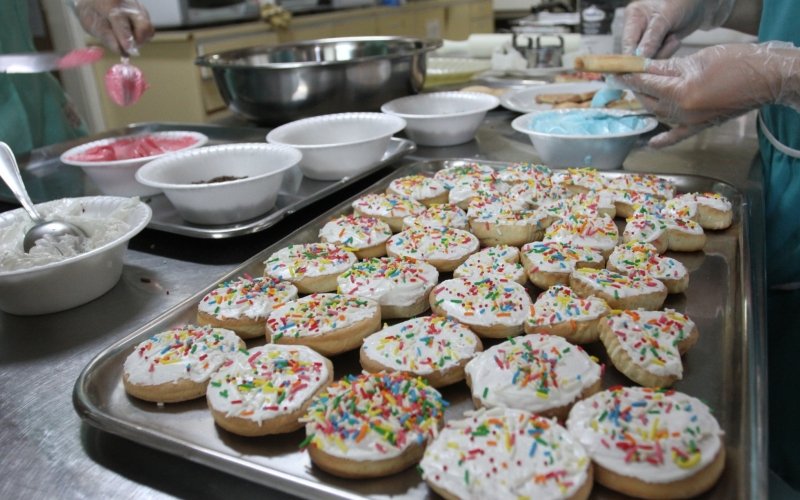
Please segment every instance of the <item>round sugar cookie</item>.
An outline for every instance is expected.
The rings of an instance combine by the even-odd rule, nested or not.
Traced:
[[[323,355],[334,355],[358,348],[365,337],[379,329],[381,324],[380,306],[373,300],[330,293],[323,294],[312,294],[293,301],[273,310],[266,323],[266,334],[268,342],[295,345],[307,345]]]
[[[268,344],[245,351],[237,352],[219,371],[212,376],[206,391],[206,399],[216,424],[234,434],[245,436],[260,436],[292,432],[303,427],[299,420],[304,414],[313,397],[333,380],[333,366],[329,360],[308,347]]]
[[[326,472],[343,478],[372,478],[390,475],[412,466],[421,459],[426,445],[434,438],[443,424],[445,403],[439,392],[420,379],[403,372],[382,372],[346,376],[330,385],[314,398],[303,420],[306,424],[306,439],[302,444],[308,451],[313,463]]]
[[[524,323],[530,308],[530,297],[524,287],[518,283],[508,280],[486,277],[478,281],[464,278],[455,278],[443,281],[433,289],[430,295],[431,308],[434,314],[451,317],[468,326],[480,336],[488,338],[504,338],[522,333]]]
[[[554,421],[525,411],[500,407],[469,412],[461,419],[450,420],[426,450],[420,465],[423,478],[432,489],[446,499],[465,499],[514,498],[583,500],[589,496],[593,485],[593,473],[591,461],[582,445],[563,427]]]
[[[479,280],[488,277],[498,278],[516,282],[524,285],[527,280],[527,275],[524,268],[519,262],[519,249],[509,245],[499,245],[485,248],[467,258],[465,262],[453,271],[453,277]]]
[[[641,271],[662,282],[666,287],[669,294],[683,293],[689,286],[689,273],[685,266],[679,261],[670,257],[661,256],[655,247],[649,243],[628,242],[616,247],[608,258],[607,268],[612,271],[627,274],[631,272]]]
[[[628,274],[621,274],[605,269],[579,268],[571,273],[569,285],[578,295],[585,298],[593,295],[602,299],[613,309],[636,309],[657,310],[661,308],[668,294],[666,286],[660,281],[646,274],[639,272],[632,272]]]
[[[725,466],[725,448],[722,438],[723,433],[708,407],[699,399],[671,390],[619,386],[601,392],[575,404],[570,413],[566,426],[585,448],[594,462],[596,482],[613,490],[633,497],[659,499],[690,498],[709,490],[718,480]]]
[[[592,249],[597,251],[607,258],[619,241],[619,231],[612,218],[603,215],[594,217],[595,216],[572,215],[572,216],[555,221],[545,230],[543,241],[552,241],[573,246]]]
[[[123,367],[123,385],[128,394],[142,400],[160,403],[180,402],[202,397],[205,393],[209,379],[230,357],[245,346],[244,342],[231,330],[206,326],[185,325],[156,334],[139,343],[125,360]]]
[[[588,267],[600,269],[606,265],[602,254],[598,251],[557,242],[550,241],[548,242],[534,242],[524,245],[520,252],[521,261],[531,282],[536,286],[544,290],[556,284],[568,285],[571,273],[577,268]]]
[[[518,183],[530,181],[541,181],[550,183],[553,172],[550,168],[545,165],[525,162],[527,163],[514,163],[497,172],[498,179],[507,183]]]
[[[380,304],[382,319],[407,318],[423,313],[429,308],[428,296],[433,287],[438,283],[439,272],[434,267],[423,261],[408,258],[394,257],[386,257],[366,260],[354,264],[352,268],[338,277],[338,289],[341,294],[366,298],[376,301]]]
[[[495,204],[491,203],[477,206],[475,200],[473,200],[468,211],[469,224],[470,230],[479,240],[482,246],[510,245],[515,246],[521,246],[529,242],[541,239],[545,228],[544,218],[538,210],[517,209],[507,204]]]
[[[356,255],[335,245],[327,243],[308,243],[306,244],[290,245],[270,255],[264,263],[265,267],[265,275],[280,280],[289,282],[296,286],[300,293],[315,293],[335,291],[337,277],[351,267],[357,260]]]
[[[371,335],[365,339],[360,351],[360,362],[363,369],[370,372],[391,371],[403,371],[423,378],[433,387],[442,387],[464,380],[464,365],[483,349],[479,337],[466,326],[454,320],[440,316],[426,316],[408,320],[385,328]]]
[[[602,366],[579,347],[560,337],[552,335],[531,334],[509,340],[491,347],[473,358],[465,367],[467,383],[470,387],[473,401],[477,407],[508,407],[529,411],[540,415],[564,420],[575,402],[599,391],[602,384]]]
[[[599,338],[601,322],[610,310],[604,300],[593,296],[582,298],[567,286],[561,285],[554,285],[541,293],[531,307],[530,314],[525,323],[525,333],[534,333],[556,335],[564,338],[571,343],[582,344],[595,341]]]
[[[479,249],[479,241],[474,235],[466,231],[450,228],[442,229],[430,228],[428,229],[408,229],[392,236],[387,243],[387,252],[389,256],[410,258],[424,261],[432,265],[440,272],[451,272]]]
[[[387,188],[387,192],[414,199],[426,206],[430,206],[448,202],[448,190],[440,180],[422,175],[409,175],[392,180]]]
[[[491,166],[474,163],[467,163],[463,165],[454,166],[439,170],[434,174],[434,178],[442,182],[448,190],[452,189],[459,180],[466,177],[485,177],[495,175],[495,171]]]
[[[355,254],[358,259],[364,259],[384,256],[386,252],[385,243],[393,233],[386,223],[376,218],[367,216],[357,216],[353,214],[340,216],[326,223],[319,232],[320,240],[324,243],[334,244]]]
[[[197,318],[198,325],[207,325],[234,330],[243,340],[262,336],[265,322],[270,313],[274,308],[297,298],[297,289],[294,285],[268,277],[242,277],[224,282],[203,297],[198,305]]]
[[[421,213],[425,210],[425,206],[417,201],[407,197],[394,194],[384,193],[370,193],[360,197],[352,203],[352,207],[356,215],[361,215],[375,217],[387,223],[393,232],[398,232],[402,230],[404,217],[415,216]]]
[[[441,204],[428,207],[418,215],[405,217],[403,220],[403,229],[424,229],[435,228],[442,229],[451,228],[455,229],[466,230],[468,226],[468,219],[465,211],[455,205],[447,204]]]

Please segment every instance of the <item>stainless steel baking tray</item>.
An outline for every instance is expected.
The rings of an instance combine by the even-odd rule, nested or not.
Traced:
[[[253,219],[233,224],[208,226],[189,223],[181,218],[174,207],[163,194],[143,198],[154,211],[148,228],[198,238],[219,239],[255,233],[269,228],[288,215],[339,190],[376,171],[393,163],[416,150],[416,145],[408,139],[393,137],[382,157],[373,167],[356,176],[347,177],[337,181],[318,181],[303,176],[298,166],[287,171],[274,208],[265,214]],[[209,137],[208,145],[231,143],[264,142],[268,129],[252,127],[238,127],[169,123],[143,123],[105,132],[96,136],[36,150],[20,160],[24,180],[34,202],[41,202],[59,198],[100,194],[96,187],[86,178],[80,169],[62,164],[59,159],[60,154],[76,145],[104,138],[140,133],[173,130],[199,131]],[[16,198],[4,186],[0,186],[0,200],[17,204]]]
[[[712,408],[725,431],[728,456],[724,475],[706,498],[766,498],[765,422],[766,401],[758,391],[764,381],[763,337],[755,319],[762,307],[759,297],[752,295],[750,261],[748,204],[744,195],[729,185],[705,177],[665,175],[683,192],[716,191],[733,200],[735,224],[727,231],[709,232],[705,252],[674,254],[691,272],[690,289],[684,294],[670,297],[665,305],[690,315],[701,331],[699,343],[685,356],[685,377],[674,388],[704,400]],[[302,431],[279,437],[251,438],[237,437],[216,427],[203,399],[161,407],[128,398],[121,383],[122,364],[134,345],[149,336],[170,327],[194,321],[197,302],[213,287],[203,290],[99,354],[84,370],[75,384],[74,401],[78,413],[92,425],[149,446],[193,460],[267,486],[305,497],[371,498],[429,498],[433,496],[414,468],[386,478],[358,481],[335,478],[312,466],[306,453],[297,450],[304,437]],[[262,262],[273,252],[289,244],[316,241],[319,229],[330,217],[350,211],[351,198],[250,259],[224,278],[231,278],[247,273],[257,276],[263,272]],[[467,163],[473,160],[438,160],[401,167],[366,191],[383,190],[393,178]],[[445,417],[457,418],[473,407],[465,383],[443,389],[444,398],[451,403]],[[602,346],[592,344],[586,349],[607,364],[604,385],[631,384],[609,364]],[[360,371],[357,353],[348,353],[334,358],[336,377]],[[619,498],[615,494],[595,484],[593,498]],[[506,163],[480,162],[502,168]]]

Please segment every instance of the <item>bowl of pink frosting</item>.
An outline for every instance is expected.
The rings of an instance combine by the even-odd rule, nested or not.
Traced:
[[[102,139],[77,146],[66,151],[60,157],[62,163],[69,165],[80,167],[102,194],[120,196],[149,196],[161,193],[159,189],[136,182],[135,175],[139,168],[150,161],[176,152],[199,147],[207,143],[208,137],[201,133],[190,131],[164,131],[162,132],[150,132],[126,136]]]

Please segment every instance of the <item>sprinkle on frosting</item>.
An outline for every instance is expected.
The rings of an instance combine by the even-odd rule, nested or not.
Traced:
[[[456,278],[444,281],[435,287],[431,295],[432,305],[444,311],[447,315],[467,324],[478,325],[488,325],[521,326],[527,316],[530,305],[530,298],[525,288],[516,282],[488,277],[479,280]]]
[[[479,247],[479,243],[476,237],[469,232],[452,228],[440,229],[431,228],[423,230],[419,229],[409,229],[394,235],[387,243],[387,250],[394,255],[413,258],[426,261],[443,259],[452,260],[463,258],[477,251]]]
[[[415,303],[419,297],[426,294],[438,281],[439,273],[434,267],[424,262],[409,258],[394,257],[368,259],[357,263],[349,270],[337,278],[339,293],[350,296],[356,296],[377,301],[382,305],[393,306],[408,306]]]
[[[430,199],[446,194],[448,190],[440,180],[422,175],[411,175],[398,178],[391,181],[387,190],[396,194],[414,199],[421,202]]]
[[[325,243],[307,243],[309,244],[291,245],[272,254],[265,262],[265,274],[274,278],[289,281],[296,281],[308,277],[342,273],[351,267],[357,260],[354,254],[333,244]]]
[[[330,293],[315,293],[288,303],[274,310],[270,315],[267,321],[267,325],[272,333],[271,342],[277,342],[283,337],[291,337],[295,338],[320,336],[341,329],[379,314],[377,303],[373,300]]]
[[[561,285],[555,285],[542,292],[531,307],[527,323],[532,326],[550,326],[568,322],[575,322],[595,320],[608,313],[609,309],[605,301],[596,297],[581,298],[569,287]]]
[[[434,174],[434,178],[443,182],[447,189],[452,189],[457,181],[465,177],[483,177],[495,175],[495,171],[492,167],[485,165],[481,165],[477,163],[471,163],[462,166],[452,167],[440,170]]]
[[[443,422],[446,403],[438,392],[421,379],[402,372],[382,372],[374,374],[349,375],[329,386],[314,398],[305,417],[307,438],[302,445],[315,447],[331,455],[361,461],[392,458],[399,455],[410,446],[426,444],[434,438]]]
[[[390,193],[370,193],[359,198],[352,203],[352,207],[360,214],[376,217],[403,217],[420,214],[426,207],[414,199]]]
[[[405,217],[403,221],[404,229],[422,229],[437,228],[441,229],[450,228],[459,229],[463,230],[467,228],[468,220],[464,210],[455,205],[447,204],[438,204],[427,208],[418,215]]]
[[[213,290],[203,297],[198,307],[200,311],[221,319],[246,317],[251,319],[266,318],[273,309],[297,297],[297,288],[288,283],[279,281],[270,277],[258,277],[254,278],[247,276],[221,283]]]
[[[570,273],[580,264],[603,262],[603,256],[596,251],[578,246],[551,241],[546,242],[533,242],[526,244],[522,247],[521,252],[529,264],[527,271],[529,275],[539,272],[549,272]]]
[[[614,298],[620,298],[652,293],[666,293],[666,287],[662,282],[645,274],[639,273],[632,273],[625,275],[605,269],[580,268],[572,272],[571,278],[586,284],[595,290],[601,291]]]
[[[515,163],[498,172],[498,177],[502,182],[515,183],[530,181],[540,181],[549,182],[553,172],[550,168],[542,164],[526,163]]]
[[[353,251],[376,246],[386,242],[393,232],[385,222],[373,217],[349,214],[341,216],[326,223],[320,231],[319,236],[324,242],[336,244],[346,250]]]
[[[479,279],[486,277],[505,279],[511,281],[523,282],[526,277],[525,271],[522,265],[518,263],[519,257],[519,251],[516,247],[503,245],[494,247],[488,247],[472,255],[453,272],[453,276],[458,278]]]
[[[592,248],[602,251],[611,251],[618,242],[619,238],[618,230],[613,220],[609,216],[590,217],[573,214],[554,223],[545,231],[544,241],[554,241],[571,244],[576,246]]]
[[[674,258],[660,256],[652,244],[632,241],[615,248],[608,260],[608,267],[627,274],[632,271],[641,271],[659,280],[680,280],[688,277],[688,272],[685,266]]]

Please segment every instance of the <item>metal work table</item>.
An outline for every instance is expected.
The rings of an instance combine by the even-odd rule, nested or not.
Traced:
[[[367,187],[389,172],[386,168],[349,187],[343,196],[333,196],[292,214],[277,225],[261,233],[224,240],[200,240],[147,229],[132,241],[126,257],[122,279],[110,292],[89,304],[60,313],[36,317],[19,317],[0,313],[0,444],[0,498],[145,498],[169,496],[188,498],[286,497],[285,494],[98,430],[82,422],[72,405],[73,386],[81,370],[96,354],[202,288],[209,286],[237,265],[339,201]],[[701,133],[675,147],[659,151],[640,149],[631,154],[624,165],[626,170],[659,173],[699,174],[723,180],[748,193],[752,200],[760,200],[760,169],[753,167],[757,144],[753,114]],[[473,142],[449,148],[419,148],[414,155],[401,161],[402,165],[423,158],[469,158],[508,161],[538,161],[538,157],[526,137],[511,130],[509,123],[516,114],[505,111],[492,111]],[[757,205],[753,216],[761,217]]]

